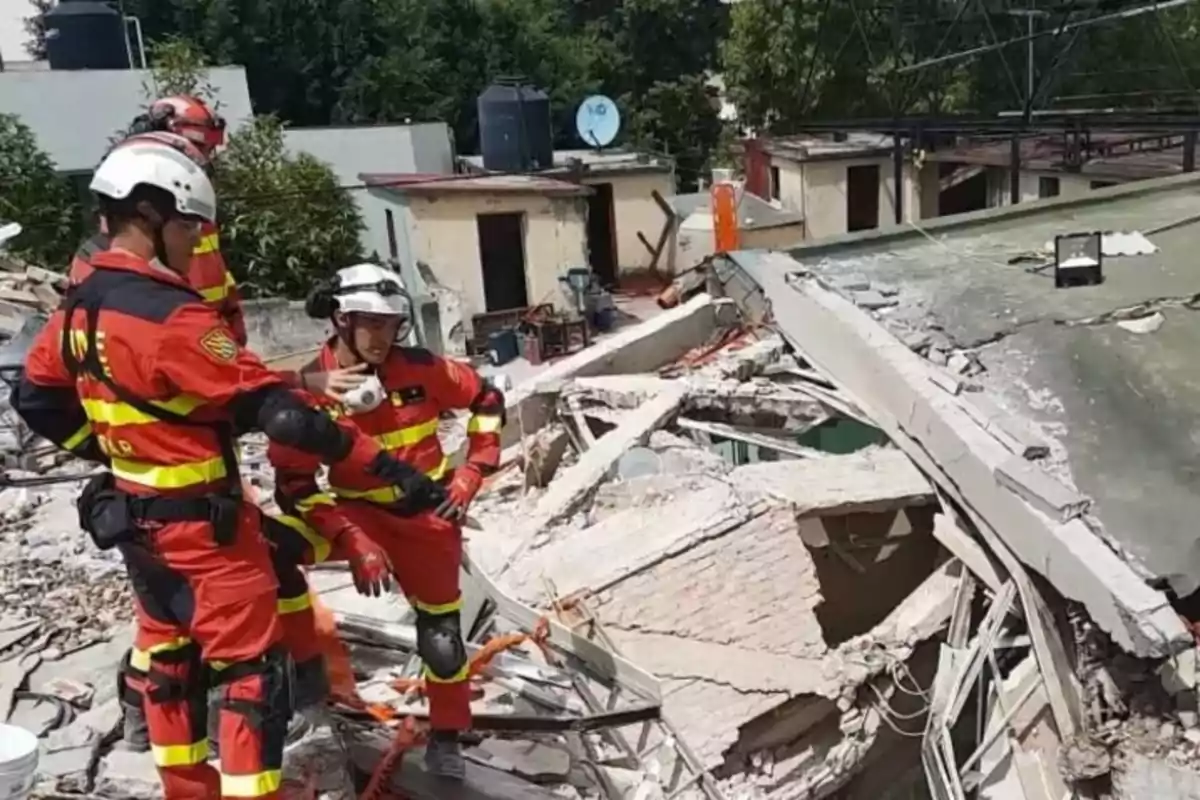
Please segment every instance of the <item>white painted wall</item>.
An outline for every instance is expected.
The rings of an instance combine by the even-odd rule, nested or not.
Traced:
[[[1039,195],[1040,177],[1057,178],[1059,182],[1059,193],[1056,198],[1066,199],[1077,198],[1090,192],[1093,177],[1079,174],[1043,171],[1022,171],[1020,183],[1020,203],[1041,199]],[[1010,171],[1003,167],[989,167],[988,172],[988,197],[989,207],[1001,207],[1011,205],[1010,180]]]
[[[453,172],[453,153],[449,128],[444,122],[354,127],[295,128],[285,131],[285,142],[291,152],[306,152],[328,164],[343,186],[362,186],[361,173],[409,173],[448,174]],[[386,194],[355,188],[352,193],[367,226],[361,238],[367,256],[376,251],[383,259],[390,257],[385,213],[389,208],[393,211],[398,242],[398,257],[402,264],[412,262],[411,249],[404,240],[407,221]]]
[[[36,70],[0,72],[0,112],[14,114],[32,129],[39,143],[62,172],[91,172],[107,151],[113,137],[125,131],[133,117],[144,112],[150,99],[157,95],[150,72],[142,70],[89,70],[67,71]],[[215,87],[214,97],[232,130],[251,119],[252,113],[244,69],[240,67],[219,67],[209,71],[208,81]]]
[[[614,223],[616,239],[618,275],[649,269],[651,255],[636,236],[641,231],[651,243],[657,242],[666,218],[651,194],[656,189],[665,199],[675,195],[675,178],[672,172],[622,174],[615,172],[591,178],[585,178],[582,182],[588,185],[611,183],[613,188]]]

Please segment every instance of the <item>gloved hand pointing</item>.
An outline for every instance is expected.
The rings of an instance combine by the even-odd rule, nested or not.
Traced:
[[[441,518],[453,521],[458,521],[465,517],[467,509],[482,485],[483,477],[478,467],[471,464],[465,464],[455,470],[453,477],[445,492],[446,498],[438,507],[435,513]]]
[[[392,584],[392,565],[385,551],[357,527],[351,527],[344,530],[338,537],[338,542],[347,551],[349,563],[357,591],[364,596],[380,597],[390,591]]]

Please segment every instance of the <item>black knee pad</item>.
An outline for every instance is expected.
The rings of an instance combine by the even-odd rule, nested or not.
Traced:
[[[192,743],[205,739],[207,733],[206,676],[201,660],[201,652],[198,645],[192,643],[183,647],[152,653],[150,657],[150,668],[144,675],[144,691],[136,695],[142,699],[148,719],[153,712],[153,707],[165,705],[183,705],[190,723]],[[137,678],[141,672],[130,664],[127,674]],[[181,676],[174,674],[181,671],[185,674]]]
[[[467,652],[461,633],[459,612],[435,615],[418,610],[416,626],[417,630],[417,651],[429,672],[435,677],[444,680],[450,680],[456,676],[467,662]]]
[[[293,694],[294,678],[292,659],[282,647],[274,647],[256,661],[235,663],[215,672],[214,681],[222,687],[220,708],[244,716],[250,727],[261,732],[264,757],[272,761],[281,758],[289,724],[294,708]],[[261,696],[255,700],[230,697],[230,685],[252,676],[259,676],[262,684]],[[269,768],[278,768],[277,763],[263,765]]]

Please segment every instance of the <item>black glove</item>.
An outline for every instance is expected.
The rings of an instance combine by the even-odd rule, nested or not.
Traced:
[[[437,508],[446,498],[445,489],[422,472],[386,453],[381,453],[374,460],[370,467],[371,474],[400,489],[413,511]]]

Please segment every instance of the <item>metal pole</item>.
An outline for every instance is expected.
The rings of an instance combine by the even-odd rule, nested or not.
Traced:
[[[904,220],[903,209],[903,196],[904,192],[903,177],[904,156],[900,132],[893,133],[894,141],[893,165],[894,175],[894,199],[895,221],[897,225],[903,224]]]
[[[1020,153],[1021,138],[1019,133],[1012,133],[1011,145],[1010,184],[1010,201],[1012,205],[1018,204],[1021,198],[1020,181],[1021,158]]]
[[[1034,16],[1031,12],[1027,17],[1027,34],[1029,38],[1027,44],[1027,85],[1026,106],[1032,107],[1034,91]]]
[[[1183,168],[1183,172],[1191,172],[1195,171],[1195,161],[1197,138],[1197,133],[1194,129],[1184,133],[1184,145]]]

